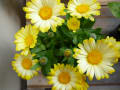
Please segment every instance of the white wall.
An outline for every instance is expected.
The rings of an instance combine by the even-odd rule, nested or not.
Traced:
[[[10,3],[8,3],[6,4],[5,0],[0,0],[0,90],[20,90],[20,80],[17,76],[17,74],[13,71],[11,66],[11,62],[13,59],[13,58],[15,51],[15,45],[13,43],[14,39],[14,35],[16,32],[20,27],[20,21],[18,17],[15,12],[11,9],[10,9],[9,5],[13,5]]]

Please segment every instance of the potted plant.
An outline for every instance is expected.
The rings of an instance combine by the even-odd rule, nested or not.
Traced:
[[[120,42],[118,41],[114,38],[109,36],[105,37],[101,32],[101,28],[92,29],[95,22],[94,16],[96,16],[100,15],[100,9],[101,7],[99,2],[95,0],[70,0],[66,9],[64,3],[61,3],[60,0],[32,0],[27,2],[25,7],[23,9],[26,13],[26,19],[29,19],[31,23],[20,29],[15,35],[15,39],[14,43],[16,44],[16,51],[21,51],[20,53],[16,54],[15,55],[14,59],[15,59],[12,63],[13,68],[18,74],[22,79],[29,80],[40,73],[41,72],[48,80],[48,84],[52,85],[52,90],[86,90],[89,86],[86,80],[87,76],[90,81],[92,81],[94,77],[96,80],[107,79],[109,78],[109,74],[111,74],[115,72],[113,65],[117,63],[119,58],[120,58]],[[60,17],[65,15],[65,18]]]

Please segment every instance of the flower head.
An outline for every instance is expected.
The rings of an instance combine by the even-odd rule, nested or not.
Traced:
[[[93,15],[100,15],[100,11],[99,10],[101,7],[99,3],[98,4],[97,0],[70,0],[68,4],[68,12],[73,16],[75,16],[79,18],[83,17],[87,19],[89,18],[90,19],[93,21],[94,21]]]
[[[66,49],[64,52],[64,56],[66,57],[70,57],[72,53],[71,49]]]
[[[42,64],[43,65],[47,63],[48,59],[49,58],[43,57],[41,57],[39,61],[41,65]]]
[[[47,75],[47,77],[49,81],[48,83],[51,84],[53,84],[52,90],[73,90],[71,89],[80,90],[87,90],[88,86],[88,85],[85,80],[86,80],[86,77],[78,72],[77,73],[77,69],[69,65],[59,64],[55,64],[53,70],[52,68],[50,72],[48,77]]]
[[[70,18],[67,22],[67,24],[68,28],[74,32],[76,32],[80,27],[80,20],[79,20],[75,17]]]
[[[108,37],[104,40],[113,47],[114,47],[114,49],[118,50],[120,54],[120,41],[115,41],[117,40],[113,37],[106,36]],[[116,57],[116,62],[114,63],[118,62],[118,58],[120,58],[120,55],[118,55],[117,59]]]
[[[18,54],[16,54],[14,58],[15,60],[16,61],[12,61],[12,65],[14,70],[17,72],[18,76],[24,79],[28,80],[32,78],[34,78],[32,77],[36,75],[39,73],[35,70],[31,70],[31,67],[36,64],[36,60],[32,60],[32,55],[28,54],[30,55],[25,56]]]
[[[106,36],[108,37],[104,40],[107,42],[115,48],[119,50],[120,52],[120,41],[115,41],[117,40],[113,37]]]
[[[27,55],[29,52],[29,48],[34,48],[37,41],[37,36],[38,38],[37,34],[38,36],[38,29],[35,27],[31,25],[26,25],[25,28],[21,28],[15,35],[16,40],[14,41],[16,45],[16,51],[24,50],[22,51],[22,55]]]
[[[28,1],[26,5],[26,7],[24,7],[24,11],[26,12],[26,17],[27,19],[31,19],[31,23],[32,23],[36,26],[38,27],[41,32],[48,32],[51,27],[54,32],[56,31],[56,27],[62,25],[62,24],[64,21],[65,20],[61,18],[58,16],[65,15],[64,9],[65,9],[64,3],[63,5],[60,1],[61,0],[30,0],[32,1]]]
[[[78,67],[80,72],[85,73],[86,71],[86,74],[89,78],[91,81],[95,75],[97,79],[98,80],[106,78],[109,78],[109,74],[113,74],[111,73],[115,72],[115,69],[112,67],[114,63],[118,57],[118,56],[120,53],[119,54],[118,50],[114,49],[114,47],[109,44],[104,40],[106,39],[98,40],[96,43],[95,40],[92,38],[88,39],[90,40],[85,40],[83,41],[83,45],[81,44],[78,45],[79,48],[74,49],[75,54],[72,56],[76,59],[78,59]]]

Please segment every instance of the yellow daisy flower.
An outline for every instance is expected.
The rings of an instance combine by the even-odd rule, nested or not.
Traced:
[[[117,49],[120,50],[120,41],[115,41],[117,40],[113,37],[106,36],[108,37],[105,39],[106,41],[107,42],[113,46]]]
[[[108,37],[104,40],[107,42],[111,45],[116,49],[119,51],[120,54],[120,46],[120,41],[115,41],[117,40],[113,37],[106,36]],[[120,58],[120,55],[117,57],[115,64],[117,61],[118,63],[118,58]]]
[[[61,0],[32,0],[28,2],[27,1],[26,7],[23,8],[26,13],[26,17],[27,19],[31,19],[31,23],[32,23],[39,28],[41,32],[48,32],[51,27],[54,32],[56,31],[56,27],[62,25],[62,24],[64,21],[65,20],[61,18],[58,16],[65,15],[64,9],[65,9],[64,3],[63,5],[61,2]]]
[[[75,17],[70,18],[67,22],[67,24],[68,28],[74,32],[76,32],[80,27],[80,21]]]
[[[48,58],[46,57],[41,57],[39,61],[40,63],[40,64],[44,65],[47,64],[48,60]]]
[[[93,21],[94,21],[93,15],[100,15],[100,13],[99,9],[101,8],[100,3],[97,2],[97,0],[70,0],[68,4],[68,12],[73,16],[75,16],[79,18],[83,17],[87,19],[89,18],[90,19]]]
[[[111,74],[116,71],[114,69],[112,66],[114,63],[116,59],[116,57],[117,59],[120,53],[119,54],[118,50],[114,49],[114,47],[106,42],[104,39],[100,40],[99,39],[96,43],[95,40],[92,38],[88,39],[90,40],[85,40],[83,41],[83,45],[81,44],[78,45],[79,48],[74,49],[75,54],[72,56],[76,59],[78,59],[78,66],[79,70],[81,73],[85,73],[86,71],[86,75],[90,78],[88,79],[93,80],[93,77],[96,76],[97,80],[103,79],[105,78],[109,78],[109,74]]]
[[[29,52],[29,48],[34,48],[37,41],[38,29],[36,29],[36,27],[30,25],[26,25],[24,29],[23,26],[15,35],[16,40],[14,42],[16,45],[16,51],[24,50],[20,53],[23,55],[27,55]]]
[[[36,60],[32,60],[32,55],[29,54],[28,56],[24,56],[19,54],[16,54],[14,58],[15,60],[16,61],[12,61],[12,65],[14,70],[19,74],[17,75],[23,79],[28,80],[32,78],[36,75],[39,73],[35,70],[31,70],[31,67],[36,64],[37,61]]]
[[[64,56],[66,57],[70,57],[72,54],[72,50],[70,49],[66,49],[64,52]]]
[[[87,80],[85,79],[87,78],[78,72],[77,73],[77,69],[72,66],[68,65],[61,64],[57,64],[57,66],[55,63],[53,70],[52,68],[50,72],[48,77],[47,75],[47,77],[49,81],[48,83],[51,84],[53,84],[52,90],[87,90],[88,86],[88,85],[85,80]]]

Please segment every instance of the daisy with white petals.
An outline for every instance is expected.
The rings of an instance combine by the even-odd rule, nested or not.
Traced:
[[[34,76],[38,74],[39,73],[35,70],[31,70],[31,67],[34,66],[37,62],[37,60],[32,60],[32,55],[29,54],[28,56],[24,56],[19,54],[16,54],[14,58],[15,60],[16,61],[12,61],[12,63],[13,69],[17,72],[18,76],[22,78],[22,79],[29,80],[34,77]]]
[[[69,65],[59,64],[56,65],[55,63],[53,70],[52,68],[50,72],[48,77],[47,75],[47,77],[49,81],[48,83],[51,84],[53,84],[52,90],[87,90],[88,86],[88,85],[85,80],[86,80],[86,77],[78,72],[77,73],[77,69]]]
[[[39,28],[41,32],[48,32],[50,28],[55,32],[56,31],[56,27],[62,25],[62,24],[64,21],[65,20],[59,17],[60,16],[66,15],[65,14],[64,10],[65,8],[64,4],[62,4],[60,0],[30,0],[32,1],[28,1],[26,5],[26,7],[24,7],[24,11],[26,12],[26,17],[27,19],[31,19],[31,23],[32,23]]]
[[[38,33],[39,33],[38,29],[30,24],[28,25],[26,25],[25,28],[23,26],[15,35],[15,39],[17,39],[13,42],[16,44],[16,51],[21,51],[22,50],[21,54],[24,55],[28,55],[30,52],[29,48],[30,50],[30,48],[34,48],[37,42]]]
[[[68,4],[68,12],[73,16],[75,16],[79,18],[83,17],[87,19],[89,18],[90,19],[93,21],[94,21],[93,15],[100,15],[100,11],[99,10],[101,7],[99,2],[96,1],[98,0],[70,0]]]
[[[120,51],[120,41],[118,41],[113,37],[106,36],[108,37],[105,39],[106,41],[107,42]]]
[[[118,50],[117,50],[111,45],[107,42],[106,41],[105,39],[99,40],[96,42],[95,41],[93,38],[88,39],[90,40],[85,40],[83,41],[83,45],[81,44],[78,45],[79,48],[74,49],[75,54],[72,56],[76,59],[78,59],[78,67],[80,72],[85,73],[86,73],[86,75],[90,78],[88,79],[93,80],[94,75],[95,76],[97,80],[103,79],[105,78],[109,78],[109,74],[113,74],[111,73],[115,72],[115,69],[112,67],[114,63],[118,57],[120,53],[119,52]]]
[[[115,48],[114,49],[118,50],[120,54],[120,42],[120,41],[115,41],[117,40],[113,37],[106,36],[108,37],[104,40]],[[117,64],[119,57],[120,59],[120,55],[116,58],[115,64],[116,62]]]

